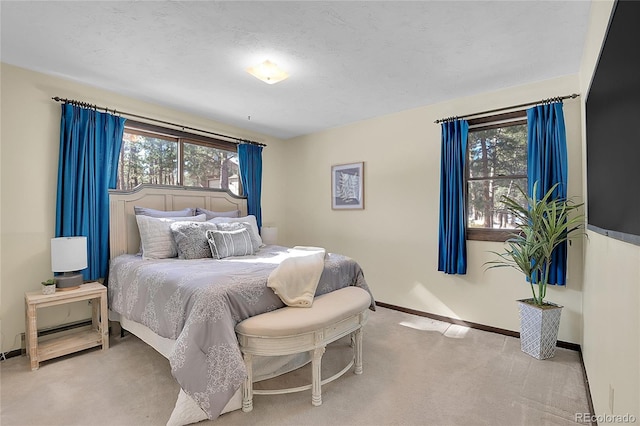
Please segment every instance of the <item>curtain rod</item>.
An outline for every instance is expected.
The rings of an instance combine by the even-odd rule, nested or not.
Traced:
[[[237,144],[242,143],[247,143],[265,147],[267,145],[265,144],[250,140],[238,138],[205,130],[195,128],[174,123],[153,118],[108,108],[71,99],[61,98],[56,96],[51,99],[57,102],[68,103],[77,106],[97,110],[103,110],[107,113],[111,112],[111,113],[129,117],[147,120],[180,128],[184,130],[190,130],[226,138],[231,139]]]
[[[433,122],[437,124],[440,123],[465,118],[473,117],[481,115],[493,113],[507,110],[525,107],[533,105],[541,104],[545,104],[554,102],[558,102],[569,98],[574,99],[580,95],[573,92],[573,94],[569,95],[555,97],[541,100],[536,102],[532,102],[506,107],[475,113],[458,116],[449,117],[441,119],[436,120]]]

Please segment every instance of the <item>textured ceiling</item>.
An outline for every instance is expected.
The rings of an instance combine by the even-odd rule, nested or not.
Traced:
[[[207,2],[159,1],[67,1],[1,1],[1,62],[55,75],[283,139],[459,97],[577,73],[582,56],[590,6],[590,1],[333,1],[329,2],[295,1],[278,2],[264,1]],[[290,73],[290,79],[269,86],[245,72],[246,68],[269,58]]]

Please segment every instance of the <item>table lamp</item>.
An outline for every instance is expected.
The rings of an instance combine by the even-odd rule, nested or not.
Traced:
[[[263,241],[264,244],[277,244],[278,234],[278,228],[274,226],[263,226],[261,229],[261,237]]]
[[[74,236],[72,237],[61,237],[51,239],[51,260],[53,272],[62,272],[63,274],[55,277],[56,281],[56,287],[61,290],[68,290],[78,288],[83,282],[83,276],[79,271],[88,267],[87,257],[87,238],[83,236]]]

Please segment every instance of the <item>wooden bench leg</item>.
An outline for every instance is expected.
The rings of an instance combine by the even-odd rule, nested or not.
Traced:
[[[322,404],[321,389],[321,360],[323,355],[325,351],[325,347],[320,347],[313,350],[311,356],[312,354],[312,406],[319,406]]]
[[[247,372],[247,376],[244,381],[242,387],[242,412],[251,412],[253,407],[252,403],[253,393],[252,385],[253,387],[252,370],[252,355],[244,353],[243,356],[244,361]]]
[[[362,354],[362,328],[360,328],[352,334],[352,338],[355,342],[354,353],[355,351],[355,368],[354,373],[359,375],[363,373]]]

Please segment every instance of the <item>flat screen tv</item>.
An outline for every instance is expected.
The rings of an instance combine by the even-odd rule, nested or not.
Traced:
[[[587,229],[640,246],[640,2],[619,0],[615,5],[586,102],[587,186]]]

